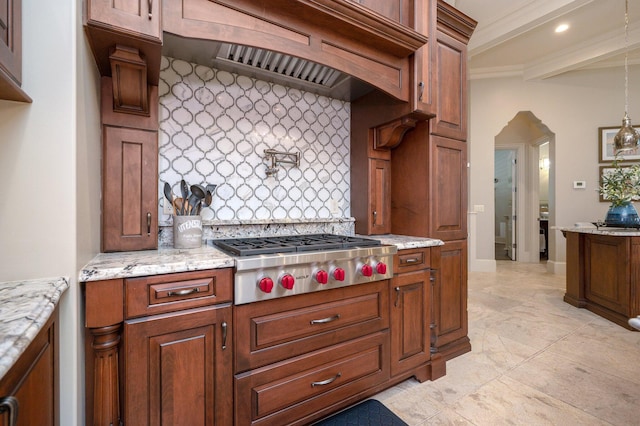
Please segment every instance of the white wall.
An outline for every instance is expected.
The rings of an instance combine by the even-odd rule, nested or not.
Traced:
[[[82,50],[85,44],[81,26],[81,2],[70,0],[47,2],[39,0],[23,0],[23,89],[34,101],[30,104],[0,101],[0,179],[2,190],[0,205],[0,281],[62,276],[70,277],[71,285],[60,303],[60,425],[83,424],[82,353],[80,306],[80,293],[76,279],[80,267],[98,250],[96,212],[100,192],[94,192],[99,178],[99,132],[96,128],[97,106],[97,80],[95,72],[86,66],[86,51],[77,52],[76,42]]]
[[[610,70],[599,69],[567,74],[546,81],[525,82],[519,77],[470,81],[469,159],[471,164],[469,179],[469,205],[486,205],[485,211],[477,216],[476,259],[470,259],[470,268],[474,271],[474,265],[489,262],[494,256],[494,210],[493,206],[494,138],[519,111],[530,111],[555,134],[555,152],[550,153],[555,159],[551,166],[555,175],[554,187],[549,190],[555,191],[556,207],[550,218],[550,226],[570,226],[579,221],[586,222],[603,219],[608,206],[599,202],[596,190],[598,182],[598,127],[620,125],[624,110],[624,77],[622,69]],[[550,230],[550,239],[554,240],[550,254],[550,268],[562,273],[565,260],[565,240],[560,231]],[[630,115],[634,123],[640,123],[640,85],[632,82],[640,82],[640,70],[631,67],[630,72]],[[576,180],[585,180],[588,187],[584,190],[574,190],[572,182]]]

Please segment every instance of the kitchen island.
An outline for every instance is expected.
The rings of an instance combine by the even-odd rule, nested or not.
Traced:
[[[565,302],[580,308],[585,308],[629,330],[635,330],[628,323],[628,319],[640,315],[640,231],[634,229],[594,227],[582,227],[578,228],[567,228],[562,230],[567,240],[567,265]]]

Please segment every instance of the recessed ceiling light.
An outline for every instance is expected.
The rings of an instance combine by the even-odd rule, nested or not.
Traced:
[[[557,33],[561,33],[566,31],[567,29],[568,31],[569,25],[567,24],[560,24],[555,28],[555,32]]]

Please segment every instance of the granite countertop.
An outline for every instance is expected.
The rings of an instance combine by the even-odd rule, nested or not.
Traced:
[[[382,244],[395,245],[397,246],[398,250],[421,248],[444,245],[444,242],[438,239],[391,234],[387,234],[383,235],[376,235],[366,236],[366,237],[380,240]]]
[[[585,226],[583,227],[564,227],[558,228],[563,232],[569,232],[586,233],[599,235],[620,236],[640,236],[640,230],[635,228],[623,228],[607,227]]]
[[[156,250],[99,254],[86,265],[82,269],[79,274],[78,282],[86,282],[179,272],[234,267],[235,263],[234,257],[210,245],[205,245],[196,249],[183,249],[163,248]],[[384,235],[362,236],[380,240],[382,244],[396,245],[399,250],[443,245],[442,240],[391,234]]]
[[[0,380],[14,364],[48,320],[58,303],[62,295],[69,287],[69,278],[50,278],[22,281],[4,282],[0,283]]]
[[[163,248],[156,250],[110,253],[100,253],[86,265],[80,272],[78,280],[82,282],[135,277],[169,273],[235,267],[235,262],[233,257],[209,245],[204,245],[200,248],[186,249]]]

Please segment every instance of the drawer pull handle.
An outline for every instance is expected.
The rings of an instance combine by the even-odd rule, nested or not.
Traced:
[[[3,412],[8,412],[8,426],[16,426],[18,418],[18,405],[19,407],[18,400],[12,396],[8,396],[0,399],[0,414],[5,413]]]
[[[151,226],[152,216],[150,212],[147,212],[147,233],[150,237],[151,233]]]
[[[394,305],[396,307],[398,307],[399,303],[400,293],[400,287],[396,286],[394,289],[396,293],[396,299]]]
[[[200,291],[198,287],[195,287],[195,288],[176,291],[168,291],[167,295],[170,297],[173,296],[183,296],[197,293]]]
[[[419,259],[417,258],[409,258],[404,260],[405,263],[415,263],[419,262]]]
[[[311,385],[312,387],[321,386],[327,385],[332,383],[336,380],[341,377],[341,373],[339,372],[334,377],[324,380],[316,382],[312,382]]]
[[[423,99],[423,97],[425,87],[425,83],[422,81],[420,81],[418,85],[419,89],[419,96],[418,98],[421,103]]]
[[[222,331],[222,340],[223,338],[222,346],[222,350],[225,350],[226,348],[227,332],[228,326],[227,328],[227,324],[224,320],[221,325]]]
[[[310,321],[310,324],[323,324],[332,322],[339,319],[340,318],[340,314],[339,314],[334,315],[334,316],[321,319],[313,320]]]
[[[153,0],[148,0],[148,19],[151,20],[152,20],[153,15],[152,8],[153,4]]]

